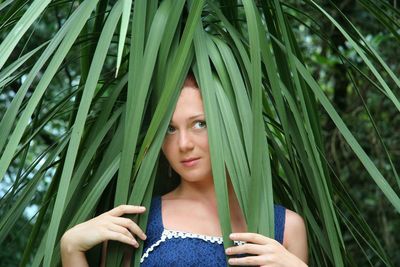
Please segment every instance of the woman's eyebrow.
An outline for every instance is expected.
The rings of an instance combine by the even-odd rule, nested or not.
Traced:
[[[204,114],[202,113],[200,114],[199,114],[192,116],[187,119],[191,120],[199,117],[204,117]]]
[[[200,117],[204,117],[204,113],[199,113],[201,114],[198,114],[191,116],[186,120],[189,121],[190,121]],[[170,125],[174,126],[173,125],[175,124],[173,120],[170,121]]]

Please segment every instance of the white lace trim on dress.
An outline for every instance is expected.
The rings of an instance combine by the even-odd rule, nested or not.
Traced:
[[[201,239],[207,242],[222,244],[223,244],[223,238],[221,237],[203,235],[180,231],[174,230],[164,229],[162,233],[161,238],[146,250],[146,251],[142,256],[140,262],[141,264],[144,260],[144,259],[148,257],[150,252],[152,251],[163,242],[164,242],[168,239],[177,238],[194,238]],[[246,243],[242,241],[234,241],[235,246],[236,245],[242,245]]]

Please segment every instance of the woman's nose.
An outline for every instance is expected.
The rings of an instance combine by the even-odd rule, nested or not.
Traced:
[[[191,134],[186,131],[181,131],[179,134],[179,148],[181,151],[185,151],[189,150],[193,148],[193,143],[192,139],[190,135]]]

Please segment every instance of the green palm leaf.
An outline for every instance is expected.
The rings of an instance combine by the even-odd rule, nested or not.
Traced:
[[[26,221],[25,227],[32,229],[28,240],[14,251],[24,250],[16,261],[22,266],[56,266],[60,262],[59,242],[61,235],[69,228],[122,203],[149,206],[154,192],[163,192],[166,188],[159,188],[165,172],[159,158],[164,137],[184,80],[189,70],[193,71],[200,86],[206,115],[218,212],[225,247],[233,245],[228,236],[232,231],[226,176],[230,177],[249,230],[272,237],[274,233],[273,202],[279,202],[303,216],[307,228],[311,266],[359,266],[358,261],[371,266],[395,266],[399,260],[392,257],[387,240],[380,237],[363,213],[363,201],[353,199],[358,195],[332,164],[330,151],[326,149],[327,135],[324,124],[331,119],[334,128],[372,179],[369,186],[383,196],[396,215],[400,210],[400,197],[393,184],[400,184],[396,169],[395,148],[388,144],[381,125],[370,106],[373,99],[364,94],[367,86],[382,95],[394,119],[400,110],[398,91],[400,84],[395,63],[389,63],[380,49],[367,39],[363,30],[348,14],[330,2],[298,1],[167,0],[71,1],[0,1],[0,107],[2,111],[0,125],[0,242],[9,242],[14,235],[15,221]],[[324,64],[344,64],[351,80],[350,87],[359,93],[366,120],[370,120],[385,158],[378,156],[381,163],[371,154],[357,131],[349,125],[348,116],[333,105],[330,83],[316,78],[315,74],[325,68]],[[399,12],[386,1],[357,1],[365,13],[380,22],[379,31],[398,44]],[[319,61],[303,45],[306,38],[317,40],[338,58]],[[109,241],[106,266],[121,266],[124,245]],[[334,46],[322,24],[334,28],[349,45],[345,51]],[[89,264],[98,266],[101,252],[96,247],[88,253]],[[147,228],[148,212],[139,216],[130,216],[143,230]],[[25,220],[25,212],[33,203],[38,207],[37,216],[30,222]],[[139,266],[143,248],[142,244],[133,254],[132,266]],[[309,33],[298,33],[302,25]],[[39,38],[44,29],[49,36]],[[28,36],[30,28],[36,29]]]

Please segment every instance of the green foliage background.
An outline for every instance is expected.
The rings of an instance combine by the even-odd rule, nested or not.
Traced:
[[[274,200],[300,213],[305,219],[309,234],[311,266],[396,266],[400,265],[399,246],[399,194],[400,182],[396,168],[400,165],[399,72],[400,13],[395,1],[186,1],[91,1],[16,1],[0,1],[0,145],[2,169],[6,170],[0,181],[0,266],[56,265],[58,261],[58,240],[63,231],[72,224],[99,213],[121,202],[148,204],[154,183],[156,191],[163,187],[155,177],[162,178],[162,161],[157,174],[151,164],[158,164],[157,145],[160,141],[186,70],[192,65],[202,88],[208,114],[221,114],[207,119],[216,131],[211,134],[211,143],[229,138],[223,134],[237,128],[238,151],[227,152],[221,141],[221,161],[213,162],[220,209],[226,205],[222,181],[224,161],[230,173],[237,173],[234,184],[251,227],[267,234],[271,232],[269,218],[255,219],[263,208],[267,211],[274,191]],[[84,25],[55,69],[56,73],[35,106],[20,139],[12,131],[6,132],[7,112],[29,78],[28,74],[74,12],[84,5],[88,6],[89,20],[74,16],[71,22]],[[38,71],[9,122],[12,130],[16,128],[50,64],[46,62]],[[332,112],[336,112],[369,157],[369,172],[356,154],[354,144],[346,139],[346,131],[332,120]],[[76,145],[69,140],[78,124],[79,110],[91,83],[93,92],[87,115],[82,117],[82,136]],[[36,5],[43,5],[44,11],[33,10],[38,18],[31,22],[22,16]],[[120,260],[119,246],[111,246],[109,266]],[[76,181],[76,193],[63,190],[69,167],[72,185]],[[76,166],[67,161],[67,146],[76,148]],[[238,66],[236,73],[246,87],[244,92],[229,71],[229,66]],[[46,236],[50,223],[58,215],[60,220],[51,237]],[[220,214],[224,235],[230,230],[226,212]],[[246,188],[262,188],[257,198],[249,199]],[[330,112],[316,92],[323,92],[334,108]],[[10,34],[20,20],[27,26],[27,31]],[[157,42],[160,37],[161,47],[147,53],[143,46]],[[91,81],[90,65],[99,67],[99,78]],[[177,29],[166,27],[161,23],[176,17]],[[98,46],[101,34],[110,36],[110,43]],[[72,201],[62,204],[56,201],[64,192]],[[192,25],[192,37],[183,38],[186,25]],[[101,63],[101,54],[95,54],[96,47],[104,48],[105,62]],[[89,255],[92,263],[96,261],[98,252],[95,248]],[[104,135],[91,153],[90,145],[95,143],[103,130]],[[230,108],[232,117],[224,117],[223,107]],[[102,178],[108,178],[101,189],[95,190]],[[82,205],[92,195],[92,207]],[[229,155],[243,157],[241,162],[230,159]],[[82,170],[76,167],[90,155]],[[232,55],[223,63],[223,51]],[[18,38],[14,48],[6,42]],[[106,20],[116,27],[107,31]],[[383,180],[371,169],[376,167],[382,175]],[[45,245],[55,249],[48,256]],[[16,141],[15,151],[6,146]],[[147,218],[139,218],[139,223],[144,226]],[[316,159],[306,163],[304,155]],[[318,180],[327,185],[318,189]],[[159,28],[151,35],[151,25]],[[377,183],[384,180],[388,183],[378,187]],[[137,138],[129,139],[133,134],[136,128]],[[320,169],[317,175],[308,169]],[[312,76],[319,85],[313,87]],[[267,50],[273,53],[268,57],[264,57]],[[200,16],[203,28],[195,18]],[[264,24],[255,26],[259,18]],[[163,11],[166,17],[155,16]],[[150,63],[152,59],[156,60],[153,69]],[[270,39],[256,41],[267,35]],[[261,16],[249,16],[252,11]],[[144,107],[134,110],[141,102]],[[12,160],[7,163],[7,152]],[[223,121],[233,122],[226,126]]]

